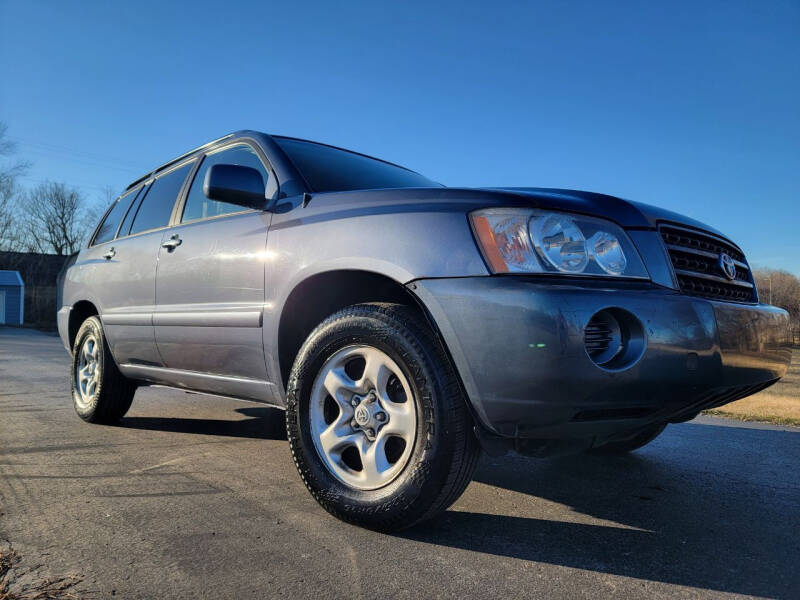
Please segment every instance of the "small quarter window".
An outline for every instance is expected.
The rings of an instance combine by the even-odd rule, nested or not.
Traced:
[[[269,181],[270,175],[253,148],[245,144],[239,144],[208,155],[204,159],[197,172],[188,193],[181,221],[184,222],[214,217],[249,210],[240,206],[208,199],[203,193],[203,185],[207,171],[214,164],[227,164],[251,167],[259,171],[268,190],[270,188]]]
[[[134,218],[130,233],[133,234],[167,226],[177,197],[193,163],[189,163],[157,178],[151,185],[149,190],[139,206],[137,213]]]
[[[131,224],[140,204],[142,199],[147,194],[147,185],[146,185],[138,189],[136,193],[137,198],[133,203],[125,216],[119,229],[117,236],[118,238],[126,236],[129,234],[131,228]]]
[[[107,213],[96,234],[92,245],[98,245],[113,239],[117,231],[119,224],[132,202],[136,196],[136,192],[129,192],[129,193],[117,199]]]

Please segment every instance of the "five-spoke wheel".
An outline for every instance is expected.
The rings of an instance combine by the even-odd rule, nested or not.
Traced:
[[[413,449],[417,426],[416,407],[408,381],[397,364],[385,353],[378,349],[364,345],[344,347],[331,356],[324,364],[313,385],[309,414],[311,429],[316,449],[331,472],[344,483],[356,488],[366,490],[379,488],[391,482],[406,465]]]
[[[472,430],[472,422],[450,361],[422,316],[409,307],[393,304],[365,304],[348,307],[326,319],[308,337],[297,356],[288,382],[287,433],[295,463],[309,491],[326,510],[346,521],[381,530],[398,530],[432,517],[454,502],[469,482],[479,455],[479,447]]]
[[[72,371],[71,382],[73,405],[78,415],[84,420],[91,423],[113,423],[119,420],[127,411],[131,404],[136,387],[135,383],[121,374],[106,344],[102,323],[99,317],[91,316],[84,321],[76,334],[72,351]]]
[[[90,334],[85,337],[79,351],[78,358],[75,368],[75,385],[78,392],[77,402],[83,407],[88,406],[93,400],[96,395],[101,377],[101,367],[99,363],[98,356],[99,345],[94,334]]]

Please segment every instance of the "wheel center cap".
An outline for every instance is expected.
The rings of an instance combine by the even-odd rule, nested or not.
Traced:
[[[369,423],[370,419],[370,413],[368,409],[363,405],[359,405],[355,410],[354,417],[357,423],[361,426],[365,426]]]

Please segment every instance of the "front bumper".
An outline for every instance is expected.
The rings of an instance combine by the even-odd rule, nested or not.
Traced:
[[[768,305],[746,305],[704,300],[650,284],[598,281],[567,282],[513,276],[418,280],[409,285],[433,317],[458,370],[477,419],[492,434],[515,439],[580,439],[595,443],[658,421],[676,421],[692,417],[700,410],[723,404],[762,389],[784,375],[791,359],[788,313]],[[584,328],[596,311],[616,307],[634,314],[642,324],[647,345],[639,362],[621,371],[607,371],[594,364],[584,348]]]
[[[66,350],[71,354],[72,350],[69,344],[69,320],[71,311],[71,307],[67,306],[62,306],[57,312],[57,326],[59,335]]]

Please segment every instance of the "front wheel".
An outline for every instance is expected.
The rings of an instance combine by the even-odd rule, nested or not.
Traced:
[[[94,316],[85,320],[81,326],[74,341],[72,354],[71,387],[73,403],[76,412],[85,422],[109,424],[119,421],[129,409],[137,386],[121,374],[108,348],[100,319]]]
[[[458,498],[469,483],[480,453],[472,428],[472,422],[452,366],[442,348],[423,321],[407,307],[393,304],[365,304],[348,307],[328,318],[312,332],[299,353],[290,376],[287,406],[287,433],[295,464],[309,491],[328,512],[345,521],[377,530],[396,530],[412,526],[443,511]]]

